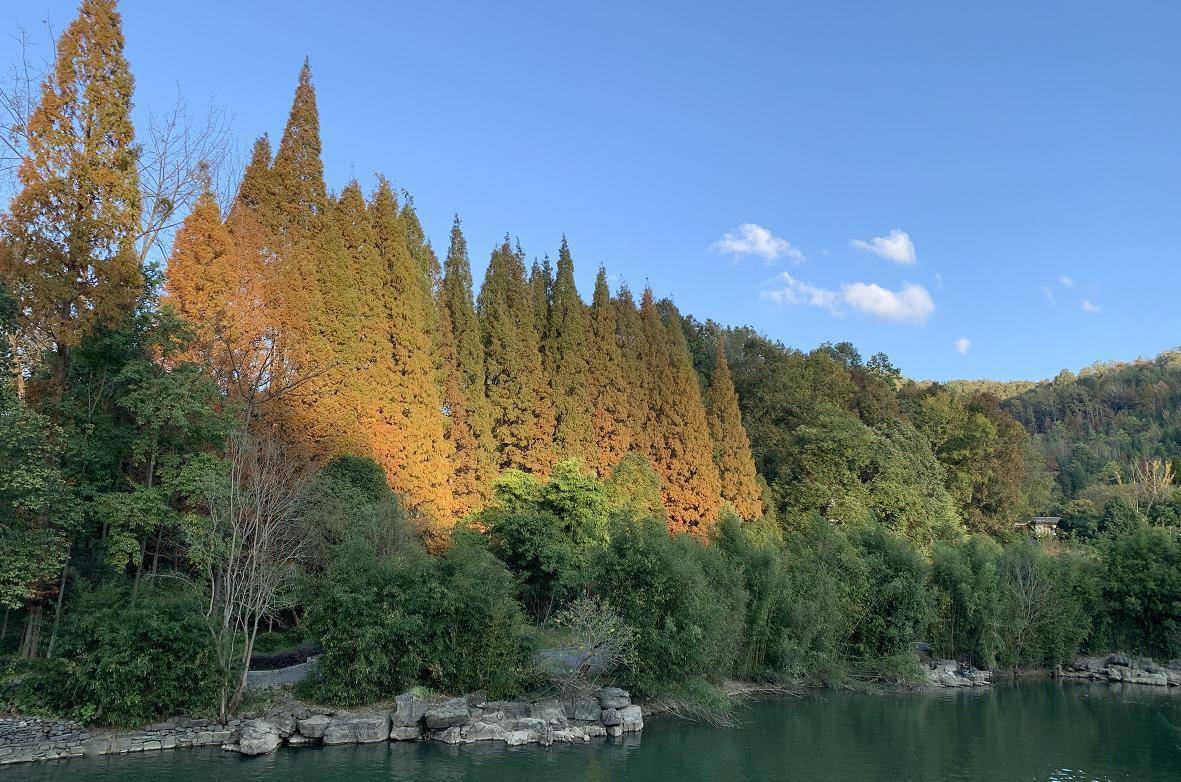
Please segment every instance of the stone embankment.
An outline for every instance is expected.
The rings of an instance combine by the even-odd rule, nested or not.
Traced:
[[[628,692],[617,688],[602,688],[586,696],[568,700],[490,701],[481,692],[453,699],[425,698],[409,693],[397,697],[394,710],[330,711],[291,702],[263,715],[231,720],[224,724],[201,719],[182,719],[154,724],[135,731],[91,731],[77,723],[26,718],[0,719],[0,764],[53,759],[215,745],[247,755],[267,754],[282,746],[355,744],[388,741],[438,741],[455,744],[497,740],[510,745],[588,742],[593,738],[642,731],[643,725],[642,707],[632,703]]]
[[[1175,659],[1162,666],[1158,664],[1150,658],[1133,658],[1120,654],[1114,654],[1104,657],[1078,657],[1069,665],[1057,667],[1053,675],[1062,678],[1155,686],[1181,686],[1181,659]]]
[[[987,670],[981,670],[965,664],[950,660],[924,662],[923,667],[929,686],[950,688],[967,687],[983,687],[991,684],[991,672]]]

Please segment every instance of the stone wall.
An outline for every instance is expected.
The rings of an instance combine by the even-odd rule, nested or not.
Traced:
[[[152,724],[136,730],[90,730],[78,723],[27,717],[0,719],[0,764],[64,758],[216,745],[222,745],[238,737],[241,720],[234,719],[224,724],[205,719],[181,719]]]
[[[538,743],[547,746],[557,742],[588,742],[593,738],[639,732],[644,728],[641,706],[632,704],[629,693],[617,688],[604,688],[570,700],[489,701],[481,692],[453,699],[424,698],[408,693],[397,697],[394,711],[335,712],[290,702],[267,713],[220,723],[205,719],[179,719],[152,724],[136,730],[90,730],[78,723],[29,718],[0,719],[0,764],[215,745],[247,755],[267,754],[281,746],[353,744],[397,740],[440,741],[453,744],[495,740],[511,745]]]

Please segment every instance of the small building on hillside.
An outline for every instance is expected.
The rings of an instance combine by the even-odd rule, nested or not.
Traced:
[[[1054,538],[1058,537],[1060,517],[1048,516],[1036,516],[1029,520],[1021,522],[1015,522],[1014,527],[1019,530],[1026,530],[1032,532],[1036,537],[1043,538]]]

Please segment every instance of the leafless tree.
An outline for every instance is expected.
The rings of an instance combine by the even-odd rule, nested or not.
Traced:
[[[244,694],[250,659],[260,623],[273,616],[278,598],[296,575],[307,545],[306,536],[301,533],[300,510],[314,475],[310,464],[293,457],[276,439],[239,432],[228,440],[228,473],[208,484],[205,493],[210,518],[201,550],[206,552],[202,562],[209,587],[208,613],[212,621],[223,675],[220,703],[222,716],[237,708]]]
[[[576,599],[569,607],[552,617],[550,623],[567,637],[568,642],[563,648],[544,653],[538,659],[539,671],[564,701],[569,701],[590,696],[600,686],[604,678],[618,669],[632,655],[634,644],[634,631],[619,615],[609,603],[590,597]]]
[[[230,119],[225,110],[211,104],[202,118],[194,117],[178,87],[176,100],[170,109],[161,113],[149,112],[146,129],[141,132],[140,183],[142,198],[141,229],[137,244],[141,264],[146,263],[154,252],[160,259],[168,256],[174,232],[201,194],[210,187],[220,190],[227,185],[228,170],[235,167],[234,140]],[[228,201],[223,193],[223,204]]]

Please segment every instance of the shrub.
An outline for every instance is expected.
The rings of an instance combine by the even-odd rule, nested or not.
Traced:
[[[635,629],[633,662],[625,669],[626,683],[641,696],[653,696],[693,677],[716,679],[732,672],[742,633],[746,594],[736,571],[729,567],[722,553],[684,534],[670,538],[662,522],[650,519],[642,521],[619,520],[613,524],[610,542],[600,554],[595,585],[598,593],[612,604],[625,623]]]
[[[1000,558],[999,630],[1000,642],[999,664],[1011,668],[1053,666],[1070,660],[1089,633],[1090,623],[1082,597],[1086,573],[1073,558],[1047,555],[1034,541],[1025,541],[1008,547]]]
[[[514,693],[519,687],[528,659],[524,617],[515,599],[516,584],[501,562],[491,555],[472,533],[457,535],[453,545],[439,558],[420,553],[381,558],[357,542],[342,547],[328,569],[309,610],[308,629],[324,649],[315,674],[305,684],[308,694],[335,703],[356,704],[390,697],[417,683],[450,693],[484,689],[493,697]]]
[[[1181,656],[1181,536],[1177,529],[1140,526],[1132,526],[1129,530],[1104,542],[1100,549],[1102,560],[1102,601],[1106,610],[1099,636],[1100,645],[1163,658]]]
[[[126,725],[150,721],[160,717],[197,712],[216,706],[218,674],[213,637],[195,591],[175,584],[142,584],[135,593],[124,583],[114,583],[93,589],[82,588],[68,604],[58,633],[56,659],[52,668],[32,682],[45,706],[63,715],[99,724]]]
[[[927,564],[924,558],[901,537],[878,524],[872,524],[855,531],[851,538],[858,551],[866,581],[865,598],[852,643],[852,652],[864,661],[898,657],[910,651],[911,644],[925,633],[928,620],[926,593]]]
[[[929,639],[938,656],[968,661],[982,667],[991,668],[995,665],[1000,644],[1000,547],[990,538],[983,536],[970,536],[960,541],[937,543],[932,550],[931,585],[932,610]]]

